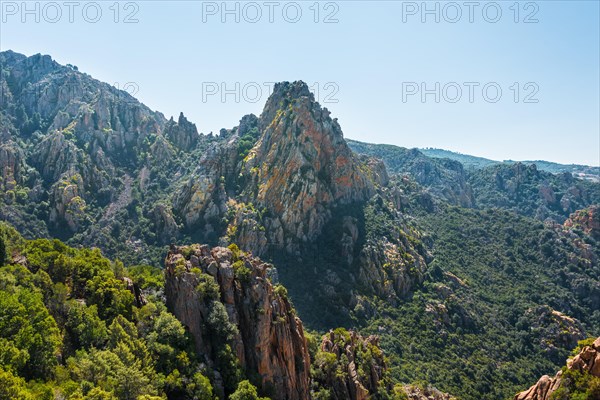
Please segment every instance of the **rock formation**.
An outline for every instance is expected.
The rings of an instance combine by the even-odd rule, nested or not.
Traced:
[[[600,378],[600,336],[589,346],[584,346],[580,353],[567,361],[567,371],[576,371],[596,377]],[[514,400],[551,400],[553,394],[565,383],[563,379],[563,372],[560,371],[552,378],[546,375],[542,376],[538,382],[527,390],[520,393],[515,396]]]
[[[169,120],[139,102],[129,94],[68,66],[63,66],[42,55],[27,57],[11,52],[2,52],[0,135],[3,139],[0,149],[0,183],[5,190],[0,217],[33,236],[50,235],[101,248],[107,255],[135,263],[156,263],[158,251],[144,251],[189,237],[213,245],[234,243],[256,255],[287,258],[278,262],[282,270],[307,266],[306,259],[313,261],[309,266],[319,292],[337,300],[349,291],[339,284],[361,281],[370,293],[390,298],[406,295],[423,277],[425,262],[409,242],[403,243],[396,229],[390,229],[385,238],[375,237],[367,243],[363,226],[365,204],[378,194],[382,203],[398,203],[397,192],[388,189],[390,179],[382,161],[353,153],[344,139],[340,125],[318,102],[303,81],[277,83],[260,116],[245,115],[236,128],[222,130],[220,136],[202,135],[183,114]],[[321,266],[321,246],[341,254],[332,267]],[[396,208],[389,226],[402,226],[403,217]],[[317,277],[324,271],[331,279],[323,289]],[[347,301],[332,311],[332,315],[352,306]],[[407,252],[412,257],[402,261],[401,256]],[[391,282],[384,290],[381,282]],[[383,265],[393,266],[382,272]]]
[[[323,336],[320,350],[314,368],[318,371],[314,378],[319,385],[329,391],[332,399],[365,400],[371,398],[379,392],[391,392],[391,387],[387,372],[386,360],[379,346],[379,338],[375,336],[363,337],[356,332],[339,328]]]
[[[440,197],[451,203],[465,207],[473,207],[475,203],[471,186],[467,182],[468,176],[461,163],[447,159],[437,159],[426,156],[417,149],[410,149],[389,145],[369,144],[348,139],[349,146],[356,152],[360,154],[381,158],[391,173],[403,175],[408,175],[418,183],[435,195]]]
[[[133,295],[134,299],[134,303],[137,307],[141,307],[147,304],[147,302],[142,291],[139,286],[134,283],[131,279],[127,277],[123,277],[122,280],[125,285],[125,288]]]
[[[594,184],[582,180],[576,179],[569,173],[554,174],[539,170],[535,164],[528,165],[521,163],[494,165],[483,169],[474,171],[469,180],[473,188],[475,198],[478,207],[498,207],[511,209],[525,215],[541,220],[551,219],[559,223],[563,223],[569,215],[592,204],[598,204],[600,192]]]
[[[218,368],[216,343],[226,341],[226,337],[215,337],[215,302],[224,305],[229,322],[237,328],[229,343],[243,369],[257,373],[260,388],[274,399],[307,399],[309,395],[309,384],[310,362],[302,324],[288,300],[284,288],[274,288],[267,276],[272,266],[250,256],[226,248],[195,245],[188,247],[172,247],[166,259],[166,279],[165,290],[168,307],[181,322],[187,327],[194,338],[198,354],[204,356],[207,364],[214,368]]]
[[[525,317],[529,320],[529,324],[531,331],[536,332],[538,336],[539,344],[535,345],[538,347],[557,363],[562,363],[565,355],[559,356],[561,349],[571,349],[576,347],[578,342],[585,338],[585,331],[582,325],[578,320],[553,309],[548,306],[539,306],[527,310]]]
[[[328,110],[319,105],[305,83],[301,82],[275,84],[273,93],[268,100],[258,122],[261,137],[244,160],[244,172],[247,176],[246,197],[270,211],[272,216],[266,224],[271,233],[270,240],[273,244],[285,245],[292,249],[294,241],[313,241],[319,235],[331,216],[330,207],[337,203],[344,204],[367,200],[374,192],[374,185],[365,172],[366,169],[346,144],[340,127],[336,119],[332,119]]]
[[[21,182],[21,175],[24,168],[24,156],[23,152],[14,142],[1,140],[0,149],[0,188],[7,191],[10,190],[14,190],[19,182]]]
[[[162,114],[153,112],[127,93],[107,84],[95,80],[71,67],[59,65],[48,56],[37,55],[26,57],[9,51],[0,54],[2,69],[0,76],[2,115],[0,119],[0,136],[4,137],[0,156],[1,180],[8,186],[21,185],[29,190],[27,201],[38,204],[43,200],[46,208],[39,213],[47,218],[43,223],[63,237],[79,233],[87,228],[85,221],[93,221],[94,215],[102,216],[102,208],[117,198],[121,189],[118,178],[128,169],[132,173],[147,152],[159,157],[151,148],[166,122]],[[10,211],[12,222],[19,227],[27,216],[19,217],[20,210],[16,209]],[[74,179],[79,179],[75,187],[70,184]],[[20,143],[21,149],[17,148],[13,143]]]
[[[577,228],[582,229],[584,233],[588,234],[598,240],[600,240],[600,205],[593,205],[585,209],[576,211],[565,221],[564,225],[569,228]]]
[[[175,122],[172,117],[165,126],[165,136],[170,139],[173,144],[180,149],[189,150],[195,147],[198,142],[198,132],[195,125],[187,120],[187,119],[181,112],[177,122]]]

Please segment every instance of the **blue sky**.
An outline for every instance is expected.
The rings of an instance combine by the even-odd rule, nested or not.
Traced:
[[[235,12],[224,15],[222,2],[172,1],[100,2],[79,1],[69,22],[69,8],[62,2],[28,2],[32,14],[24,14],[21,2],[1,1],[0,47],[31,55],[37,53],[49,54],[60,63],[72,63],[95,78],[124,87],[127,82],[142,102],[168,116],[183,112],[204,133],[234,126],[245,113],[259,114],[268,95],[269,82],[302,79],[319,92],[319,100],[338,118],[347,138],[412,147],[438,147],[495,159],[542,159],[566,163],[600,164],[600,61],[599,2],[591,1],[487,2],[474,2],[471,9],[463,2],[427,2],[426,7],[438,14],[423,14],[423,3],[395,1],[278,2],[268,7],[265,2],[230,2],[225,6]],[[236,92],[237,81],[239,102],[232,93],[221,98],[222,87]],[[124,23],[129,14],[138,22]],[[422,99],[422,88],[433,91]],[[440,101],[436,102],[436,82]],[[103,13],[96,18],[96,7]]]

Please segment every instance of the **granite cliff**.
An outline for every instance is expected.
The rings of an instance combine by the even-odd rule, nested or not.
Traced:
[[[220,247],[197,246],[173,247],[167,256],[165,272],[165,292],[169,309],[187,327],[194,338],[197,353],[203,355],[206,363],[215,369],[216,373],[222,376],[230,372],[223,370],[222,351],[229,345],[243,370],[255,375],[261,390],[275,399],[309,399],[310,362],[302,323],[295,313],[282,287],[274,287],[267,276],[272,266],[239,251]],[[227,314],[218,314],[223,308]]]

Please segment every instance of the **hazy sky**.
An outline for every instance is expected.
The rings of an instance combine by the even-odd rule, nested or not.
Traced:
[[[132,90],[141,101],[169,117],[182,111],[205,133],[236,125],[245,113],[259,114],[268,95],[270,82],[303,79],[317,91],[319,99],[338,119],[347,138],[412,147],[438,147],[495,159],[542,159],[566,163],[600,164],[600,62],[599,1],[478,2],[410,2],[396,1],[274,2],[122,1],[27,2],[27,13],[20,1],[1,1],[0,47],[31,55],[37,53],[49,54],[60,63],[72,63],[95,78]]]

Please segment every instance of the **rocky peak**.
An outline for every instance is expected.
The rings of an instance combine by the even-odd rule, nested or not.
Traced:
[[[260,116],[260,130],[263,132],[274,119],[279,110],[287,108],[290,103],[291,102],[296,99],[305,98],[311,103],[315,103],[314,95],[310,91],[305,82],[297,81],[291,83],[286,81],[287,82],[279,82],[275,84],[272,94],[270,95]]]
[[[219,374],[227,374],[227,368],[221,368],[223,355],[229,345],[243,370],[255,377],[262,392],[274,399],[309,399],[309,383],[310,361],[302,324],[287,298],[287,293],[283,287],[274,287],[268,278],[273,266],[241,252],[235,247],[228,248],[194,245],[186,247],[172,246],[167,256],[165,274],[166,278],[165,291],[168,307],[181,322],[187,327],[194,338],[197,352],[215,372],[215,385],[219,387]],[[222,379],[227,386],[227,377],[223,375]]]
[[[12,52],[3,52],[1,60],[3,69],[13,65],[15,66],[11,70],[11,83],[26,82],[37,82],[47,75],[51,73],[59,71],[62,69],[67,70],[67,68],[62,66],[54,61],[49,55],[44,55],[38,54],[28,57]],[[22,87],[12,88],[15,89],[22,89]]]
[[[184,114],[180,113],[177,123],[171,118],[165,126],[165,136],[177,147],[182,150],[189,150],[195,147],[198,142],[199,136],[196,125],[188,121]]]
[[[3,66],[2,67],[6,64],[13,64],[17,62],[21,61],[27,58],[24,54],[17,53],[11,50],[7,50],[7,51],[0,52],[0,66]]]
[[[309,241],[316,238],[329,218],[329,207],[335,203],[347,204],[368,199],[374,193],[374,184],[365,171],[366,167],[360,162],[347,145],[338,122],[330,117],[330,112],[315,101],[306,84],[302,82],[284,82],[275,85],[274,91],[267,102],[258,124],[262,136],[244,160],[244,173],[249,183],[246,187],[246,194],[250,199],[271,212],[276,218],[271,224],[284,230],[274,236],[281,237],[285,232],[302,241]]]
[[[258,128],[258,124],[259,122],[258,117],[253,114],[249,114],[242,117],[239,124],[237,132],[238,132],[239,137],[243,137],[245,135],[251,133],[252,129]]]
[[[69,130],[87,141],[91,141],[95,131],[100,131],[106,136],[111,136],[112,132],[140,136],[146,125],[155,132],[166,122],[162,114],[153,112],[125,91],[94,79],[90,76],[77,70],[73,65],[62,66],[54,61],[50,56],[38,54],[30,57],[18,56],[8,52],[3,52],[1,57],[3,73],[1,79],[7,83],[8,91],[4,96],[20,103],[8,106],[23,106],[28,117],[32,118],[37,112],[48,130]],[[132,139],[119,137],[120,142]],[[9,107],[10,113],[15,112]],[[17,114],[17,120],[22,119]],[[40,126],[36,126],[44,133]],[[16,128],[23,129],[22,125]]]

